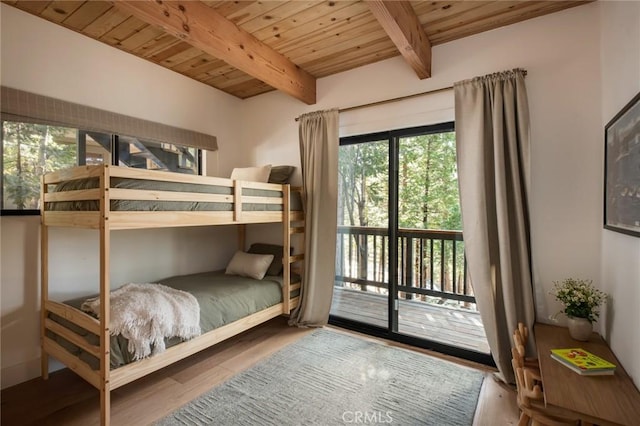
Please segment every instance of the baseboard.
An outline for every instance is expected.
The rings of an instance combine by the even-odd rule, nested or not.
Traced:
[[[41,368],[40,357],[18,364],[2,368],[0,374],[0,388],[3,389],[37,378],[41,376]],[[50,359],[49,364],[49,371],[52,372],[66,367],[64,365],[54,359]]]

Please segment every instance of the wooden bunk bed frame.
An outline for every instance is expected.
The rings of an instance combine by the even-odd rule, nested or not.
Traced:
[[[292,297],[290,293],[300,289],[301,282],[291,283],[291,264],[302,261],[304,254],[291,255],[291,235],[304,233],[302,211],[290,211],[290,191],[299,191],[287,185],[251,182],[103,165],[76,167],[46,174],[42,177],[41,218],[41,370],[43,379],[48,379],[48,356],[56,358],[100,391],[101,425],[110,425],[110,391],[131,382],[233,336],[280,315],[287,315],[299,304],[299,296]],[[239,225],[239,248],[244,248],[245,224],[282,222],[283,226],[283,302],[213,330],[169,348],[165,352],[110,370],[109,302],[110,284],[110,232],[118,230],[188,226]],[[100,236],[100,314],[98,319],[70,306],[49,299],[48,266],[48,227],[65,227],[97,229]],[[188,201],[233,203],[233,211],[110,211],[110,200]],[[232,195],[110,188],[111,178],[124,178],[170,182],[218,185],[232,188]],[[47,336],[47,331],[53,332],[96,357],[100,362],[100,370],[95,370]],[[51,211],[46,209],[46,203],[61,201],[99,201],[100,211]],[[88,178],[99,178],[99,188],[58,192],[49,192],[49,187],[67,181]],[[48,318],[51,312],[100,337],[99,345],[91,345],[79,335]],[[282,211],[243,211],[243,203],[282,204]],[[260,197],[243,195],[243,188],[282,191],[283,197]]]

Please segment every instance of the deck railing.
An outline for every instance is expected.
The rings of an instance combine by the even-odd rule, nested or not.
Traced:
[[[399,298],[426,300],[437,297],[441,301],[451,300],[467,303],[475,303],[474,293],[468,276],[462,232],[457,231],[429,230],[401,228],[398,231],[398,283]],[[389,288],[388,251],[388,232],[387,228],[343,226],[339,226],[337,242],[336,285],[350,287],[364,291],[384,292]]]

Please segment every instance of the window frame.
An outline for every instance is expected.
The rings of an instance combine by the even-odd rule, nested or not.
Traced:
[[[0,122],[0,139],[2,143],[0,143],[0,217],[5,216],[40,216],[40,209],[4,209],[4,121],[19,123],[21,121],[1,119]],[[76,149],[77,153],[76,166],[86,165],[86,139],[83,139],[84,147],[79,136],[82,132],[86,134],[90,132],[76,127],[69,127],[76,130]],[[119,134],[113,132],[109,133],[111,138],[111,154],[109,160],[110,165],[118,165],[119,139]],[[202,176],[202,148],[195,147],[187,145],[180,145],[180,146],[196,148],[196,174]],[[29,122],[33,124],[38,124],[57,127],[51,124],[33,122]],[[63,125],[59,125],[58,127],[64,127]]]

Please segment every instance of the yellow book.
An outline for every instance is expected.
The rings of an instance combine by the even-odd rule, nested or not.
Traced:
[[[566,348],[561,349],[551,349],[551,357],[581,375],[601,375],[614,374],[616,366],[610,362],[591,353],[581,348]]]

